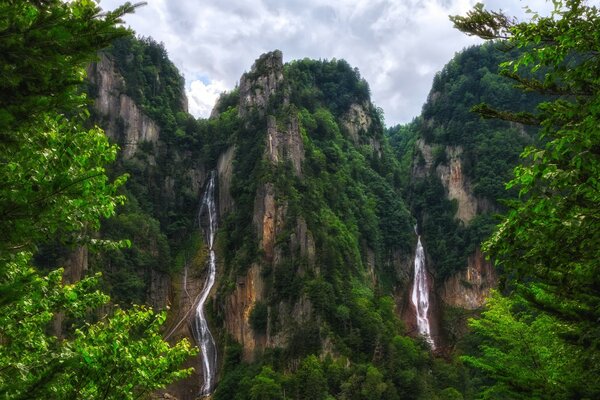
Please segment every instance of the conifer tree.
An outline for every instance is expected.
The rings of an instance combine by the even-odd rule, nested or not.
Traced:
[[[510,210],[485,247],[504,271],[506,299],[497,295],[480,321],[473,321],[474,330],[485,338],[480,357],[466,357],[472,364],[481,369],[496,382],[486,390],[487,398],[599,398],[600,388],[597,377],[600,372],[600,176],[600,11],[580,0],[553,1],[555,10],[548,17],[533,13],[530,22],[519,22],[499,12],[486,11],[480,3],[465,16],[450,17],[457,28],[467,33],[491,40],[505,39],[503,46],[516,46],[524,50],[520,57],[503,65],[503,74],[513,79],[523,91],[544,94],[550,99],[539,104],[535,113],[517,113],[494,109],[485,104],[475,107],[483,116],[539,126],[542,146],[527,148],[522,155],[523,161],[515,170],[515,177],[507,186],[519,188],[520,198],[510,205]]]

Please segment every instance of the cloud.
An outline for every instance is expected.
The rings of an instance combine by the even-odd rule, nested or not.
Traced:
[[[205,117],[209,115],[220,94],[228,90],[228,88],[223,81],[212,81],[207,84],[200,80],[193,80],[186,91],[186,95],[188,99],[188,104],[189,112],[193,115]]]
[[[478,41],[453,29],[447,15],[463,14],[473,6],[476,0],[331,0],[325,3],[320,0],[190,0],[184,1],[148,0],[148,5],[140,8],[135,14],[124,18],[138,34],[152,37],[164,44],[172,60],[186,77],[209,77],[208,84],[195,80],[187,82],[190,110],[196,116],[208,117],[212,105],[208,103],[217,98],[220,91],[233,89],[241,74],[250,68],[255,59],[262,53],[276,49],[282,50],[285,61],[307,57],[317,59],[343,58],[360,70],[362,75],[370,84],[373,101],[384,110],[388,125],[409,121],[418,115],[429,91],[434,74],[442,68],[457,51]],[[502,8],[512,14],[521,12],[525,3],[518,0],[490,0],[492,9]],[[121,0],[104,0],[100,5],[110,10],[120,4]],[[543,0],[532,0],[533,4],[540,5]]]

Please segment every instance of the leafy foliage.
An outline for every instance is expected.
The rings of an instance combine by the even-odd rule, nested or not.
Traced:
[[[596,7],[590,7],[578,0],[554,1],[555,10],[550,17],[535,15],[530,22],[516,24],[512,20],[487,11],[480,5],[464,17],[453,17],[456,26],[471,34],[478,34],[483,30],[489,30],[492,22],[500,26],[508,35],[510,44],[524,50],[520,56],[503,65],[503,73],[516,81],[522,89],[554,96],[539,105],[535,113],[516,113],[484,106],[478,107],[487,116],[511,120],[525,120],[539,124],[543,145],[528,147],[523,153],[523,162],[515,171],[515,177],[508,186],[519,190],[520,199],[511,203],[509,212],[487,244],[487,248],[506,272],[505,281],[509,296],[492,304],[483,321],[474,323],[490,341],[482,356],[470,360],[497,380],[488,391],[502,390],[514,398],[533,392],[548,398],[596,398],[600,393],[600,387],[591,376],[597,375],[599,334],[597,321],[600,299],[598,288],[599,231],[598,208],[600,193],[597,179],[599,168],[598,106],[599,102],[598,75],[600,64],[596,49],[600,15]],[[520,373],[528,361],[514,355],[505,328],[510,324],[517,326],[521,320],[530,323],[531,350],[527,354],[542,355],[549,351],[555,356],[542,377],[527,375],[524,381]],[[497,319],[496,314],[500,308],[511,310],[513,320]],[[491,351],[500,355],[492,367],[489,361]],[[534,77],[536,71],[544,71],[542,79]]]
[[[512,110],[518,106],[530,111],[539,100],[541,96],[527,96],[513,87],[511,80],[498,74],[498,64],[518,55],[519,51],[499,43],[470,47],[458,54],[436,76],[422,115],[409,125],[393,127],[386,132],[401,161],[405,176],[414,176],[411,182],[405,181],[405,195],[417,219],[427,252],[435,265],[435,273],[440,283],[464,267],[468,257],[492,231],[495,222],[490,213],[504,209],[503,203],[505,199],[516,196],[516,191],[505,192],[504,184],[512,177],[512,170],[518,162],[520,153],[525,146],[532,143],[535,130],[515,123],[482,119],[469,110],[482,101]],[[490,205],[487,210],[466,225],[456,219],[457,204],[447,200],[446,191],[437,177],[436,168],[450,165],[448,153],[460,149],[460,171],[474,196]]]
[[[382,121],[377,111],[369,102],[367,88],[356,71],[340,61],[313,61],[305,59],[285,65],[283,92],[290,102],[269,102],[266,110],[255,111],[240,121],[229,140],[237,146],[231,190],[237,208],[227,216],[219,234],[219,254],[223,254],[227,279],[231,282],[254,264],[262,265],[261,275],[266,287],[264,300],[255,303],[249,320],[256,333],[274,336],[282,333],[288,340],[284,347],[269,350],[253,364],[227,363],[223,379],[214,393],[214,399],[292,398],[297,399],[402,399],[436,398],[448,387],[462,390],[460,378],[446,380],[447,386],[438,387],[426,372],[430,368],[438,371],[425,345],[407,337],[395,312],[394,300],[388,295],[394,286],[401,283],[392,263],[394,255],[412,253],[413,221],[395,185],[400,182],[402,173],[389,145],[383,137]],[[271,185],[278,205],[285,205],[286,214],[283,232],[274,240],[283,257],[275,263],[266,260],[256,241],[251,218],[255,211],[255,201],[265,194],[260,190],[266,185]],[[304,150],[301,177],[297,174],[287,159],[274,166],[264,158],[266,115],[275,118],[278,127],[287,126],[297,119]],[[373,122],[356,138],[351,136],[344,124],[351,106],[360,106]],[[298,224],[305,224],[314,241],[315,257],[311,258],[292,245],[291,238]],[[291,321],[288,310],[296,304],[310,304],[310,316],[301,321]],[[226,296],[233,285],[224,283],[218,296]],[[321,355],[326,349],[324,344],[330,347],[335,359]],[[378,278],[374,281],[369,276],[369,272]]]
[[[127,34],[126,30],[116,27],[122,15],[134,9],[129,3],[104,15],[93,1],[62,1],[40,1],[3,2],[0,6],[0,42],[2,75],[0,109],[0,208],[2,234],[0,248],[0,394],[5,399],[49,398],[68,399],[79,397],[135,398],[190,373],[176,369],[183,359],[193,353],[185,341],[171,347],[161,339],[159,328],[163,318],[154,316],[153,312],[139,308],[127,312],[119,311],[99,322],[91,323],[89,313],[105,303],[109,299],[95,289],[97,276],[71,285],[64,285],[61,280],[62,270],[54,271],[44,277],[31,266],[31,259],[39,244],[60,238],[65,243],[118,248],[118,243],[101,242],[90,235],[99,226],[99,218],[112,216],[118,203],[124,199],[115,193],[125,178],[110,182],[104,166],[115,158],[116,149],[110,145],[100,129],[83,129],[87,117],[85,96],[79,93],[86,63],[93,59],[98,49],[116,38]],[[67,316],[68,323],[64,341],[48,334],[52,320],[57,313]]]

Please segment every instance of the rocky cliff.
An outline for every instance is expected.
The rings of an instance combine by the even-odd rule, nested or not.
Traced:
[[[125,80],[118,71],[114,62],[107,54],[101,53],[99,62],[91,64],[88,70],[89,81],[96,89],[94,104],[95,109],[104,122],[103,127],[108,136],[121,146],[121,156],[127,159],[133,156],[141,143],[148,142],[156,145],[159,138],[160,130],[156,122],[149,118],[131,98],[125,94]]]
[[[307,351],[321,350],[339,356],[339,335],[348,335],[353,315],[346,316],[347,322],[341,325],[334,312],[335,296],[341,296],[355,284],[368,294],[391,281],[407,281],[406,261],[411,221],[398,195],[394,196],[392,186],[369,163],[381,158],[385,150],[382,141],[381,123],[356,72],[344,63],[305,60],[289,65],[283,65],[281,51],[263,54],[248,72],[241,77],[236,106],[240,129],[232,145],[218,158],[220,185],[219,201],[224,220],[238,221],[222,228],[221,239],[225,245],[222,274],[215,295],[216,310],[229,337],[241,345],[241,358],[247,362],[260,360],[267,349],[281,349],[291,363]],[[340,96],[351,100],[343,103],[334,96],[325,97],[324,93],[344,80],[335,81],[335,74],[347,74],[348,85],[356,85],[355,94]],[[358,304],[346,295],[339,303],[339,311],[344,315]],[[212,114],[213,119],[225,118],[224,104],[233,99],[221,98]],[[245,224],[250,224],[242,244],[239,237]],[[395,213],[392,217],[386,216],[388,205]],[[372,307],[370,298],[362,307]],[[326,332],[341,329],[340,333]]]
[[[273,109],[268,105],[276,95],[281,106],[285,106],[290,102],[285,93],[282,57],[280,50],[261,56],[253,66],[250,72],[243,75],[240,80],[239,101],[239,116],[242,120],[252,112],[265,116],[264,124],[254,128],[266,131],[262,145],[263,151],[261,158],[275,170],[289,163],[296,177],[302,177],[302,164],[304,160],[304,149],[297,116],[289,115],[285,119],[268,113]],[[287,240],[291,241],[294,252],[314,260],[314,241],[302,218],[297,220],[291,234],[287,226],[289,219],[287,202],[280,196],[274,182],[264,182],[257,187],[253,203],[252,225],[262,256],[262,264],[277,268],[289,255],[278,242]],[[286,334],[272,335],[269,329],[264,333],[254,332],[249,322],[251,313],[258,302],[263,302],[266,296],[264,279],[259,263],[253,263],[245,274],[236,278],[234,291],[227,298],[225,308],[225,328],[243,347],[243,358],[249,362],[267,346],[284,345],[286,341]],[[233,155],[235,150],[232,146],[219,158],[220,198],[221,210],[224,214],[231,210],[234,203],[230,193]],[[288,322],[285,317],[291,310],[285,310],[286,304],[272,306],[278,309],[276,313],[285,319],[278,324],[285,327]],[[310,311],[310,303],[302,298],[300,306],[296,305],[291,307]],[[291,314],[296,318],[301,317],[303,312]]]
[[[409,176],[405,195],[417,220],[427,257],[427,268],[435,282],[432,295],[439,306],[432,308],[432,318],[443,325],[447,309],[478,310],[485,304],[486,297],[497,282],[497,275],[491,263],[481,251],[481,242],[487,238],[494,229],[495,221],[492,215],[502,211],[502,199],[510,198],[514,193],[506,191],[504,185],[511,179],[512,169],[518,162],[518,155],[531,139],[530,132],[522,126],[481,118],[469,109],[482,102],[505,109],[522,101],[521,94],[512,87],[511,83],[496,74],[498,64],[508,56],[493,46],[481,46],[467,49],[460,53],[437,74],[421,116],[407,126],[391,128],[389,136]],[[449,330],[465,333],[464,326],[456,331],[453,327],[441,326],[440,335],[456,338],[461,335],[446,334]],[[409,311],[405,320],[412,317]]]
[[[435,145],[426,143],[422,138],[416,141],[415,160],[413,164],[412,175],[416,180],[436,179],[441,183],[445,199],[455,204],[452,218],[462,226],[467,228],[477,215],[487,214],[493,211],[493,201],[475,195],[471,178],[463,172],[463,146]],[[467,256],[461,264],[453,273],[438,280],[435,289],[432,293],[433,297],[447,305],[472,310],[480,308],[484,305],[490,290],[496,286],[497,276],[490,261],[486,260],[477,245],[475,250]],[[437,260],[429,255],[429,264],[433,275],[435,271]],[[439,321],[439,307],[432,307],[432,314],[435,320]],[[424,209],[424,220],[428,219],[428,210]],[[446,232],[449,236],[454,233]]]

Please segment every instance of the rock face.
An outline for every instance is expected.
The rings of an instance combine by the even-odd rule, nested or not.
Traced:
[[[250,315],[257,302],[265,301],[265,283],[260,269],[264,267],[275,269],[287,258],[297,256],[306,258],[308,268],[314,268],[316,254],[314,238],[301,216],[290,221],[287,202],[279,197],[274,183],[266,182],[259,185],[255,195],[252,223],[262,255],[262,266],[253,263],[244,275],[237,277],[233,292],[226,298],[224,327],[243,347],[244,360],[251,361],[267,347],[284,346],[293,332],[286,328],[307,320],[312,314],[312,305],[306,296],[302,296],[293,304],[282,302],[275,306],[269,306],[269,315],[277,315],[278,320],[268,319],[268,327],[265,333],[255,333],[249,323]],[[305,157],[304,146],[297,116],[291,112],[285,117],[270,115],[270,104],[276,101],[279,107],[289,104],[283,73],[282,55],[279,50],[263,55],[257,60],[250,72],[243,75],[240,80],[239,117],[243,118],[251,112],[256,112],[265,117],[265,138],[263,160],[274,168],[279,168],[289,163],[293,172],[297,177],[302,178],[302,165]],[[220,210],[223,215],[235,207],[230,192],[235,147],[231,147],[219,158],[218,165],[220,184]],[[278,327],[285,327],[276,332],[270,325],[275,322]],[[284,251],[281,242],[290,244]],[[299,270],[298,275],[307,271]]]
[[[459,307],[470,310],[474,310],[480,308],[484,303],[491,290],[497,285],[497,274],[492,264],[488,262],[478,248],[475,253],[469,257],[468,262],[467,269],[451,277],[445,281],[441,291],[441,296],[444,303],[455,307]]]
[[[217,165],[219,196],[219,215],[224,215],[233,210],[234,204],[231,194],[231,183],[233,171],[233,161],[236,149],[235,146],[231,146],[219,157]]]
[[[270,162],[275,165],[288,159],[292,164],[294,171],[297,176],[301,176],[301,168],[304,157],[304,148],[301,135],[299,131],[298,120],[296,116],[291,116],[284,129],[279,128],[276,120],[274,116],[267,117],[267,135],[268,139],[267,156]]]
[[[125,88],[125,81],[117,71],[114,64],[107,55],[101,53],[99,62],[91,64],[87,71],[90,82],[96,86],[98,90],[95,102],[95,108],[98,113],[109,121],[108,126],[105,127],[105,131],[108,136],[119,143],[124,158],[132,158],[141,142],[149,142],[156,144],[159,138],[160,129],[156,123],[142,112],[138,105],[128,96],[124,94]]]
[[[233,293],[227,298],[226,311],[225,327],[228,333],[232,335],[236,340],[243,345],[243,359],[246,361],[253,361],[257,347],[261,349],[264,348],[266,338],[255,335],[250,325],[249,320],[250,314],[254,307],[257,301],[263,301],[264,283],[260,273],[260,267],[254,263],[247,272],[246,276],[238,279]]]
[[[419,158],[413,165],[413,177],[422,178],[434,173],[445,189],[447,199],[456,201],[457,208],[454,218],[467,225],[478,215],[491,210],[490,201],[474,196],[470,179],[463,173],[462,164],[463,150],[461,146],[433,146],[426,143],[423,139],[419,139],[416,144]],[[433,312],[439,311],[442,304],[472,310],[482,307],[490,291],[497,283],[497,277],[493,267],[490,262],[486,260],[478,248],[468,259],[466,268],[450,277],[444,282],[439,282],[433,295],[437,298],[437,304],[434,308]],[[404,318],[405,322],[410,314],[407,310]],[[439,317],[435,317],[431,319],[439,321]]]
[[[463,150],[461,146],[446,146],[443,148],[445,161],[438,164],[435,168],[435,173],[440,180],[446,191],[448,200],[457,200],[458,207],[455,218],[467,224],[479,213],[486,211],[489,207],[487,202],[481,199],[476,198],[472,193],[472,187],[468,178],[463,174],[462,167],[462,157]],[[413,171],[414,176],[422,177],[430,173],[434,163],[434,149],[421,139],[417,143],[417,147],[423,157],[423,163],[419,166],[416,162]]]
[[[360,135],[366,133],[371,126],[372,120],[368,112],[368,105],[364,104],[352,104],[346,115],[342,119],[342,125],[355,144],[359,144]]]
[[[264,54],[255,62],[250,72],[242,75],[239,86],[240,94],[240,106],[239,111],[241,116],[245,116],[252,108],[256,108],[260,112],[264,113],[267,107],[270,97],[275,94],[277,90],[283,83],[283,64],[281,51],[277,50],[272,52]]]
[[[370,104],[366,103],[361,104],[353,103],[341,120],[341,124],[344,130],[355,144],[363,144],[366,142],[373,150],[376,156],[381,158],[381,141],[375,138],[365,135],[371,128],[373,124],[372,118],[369,112]]]

